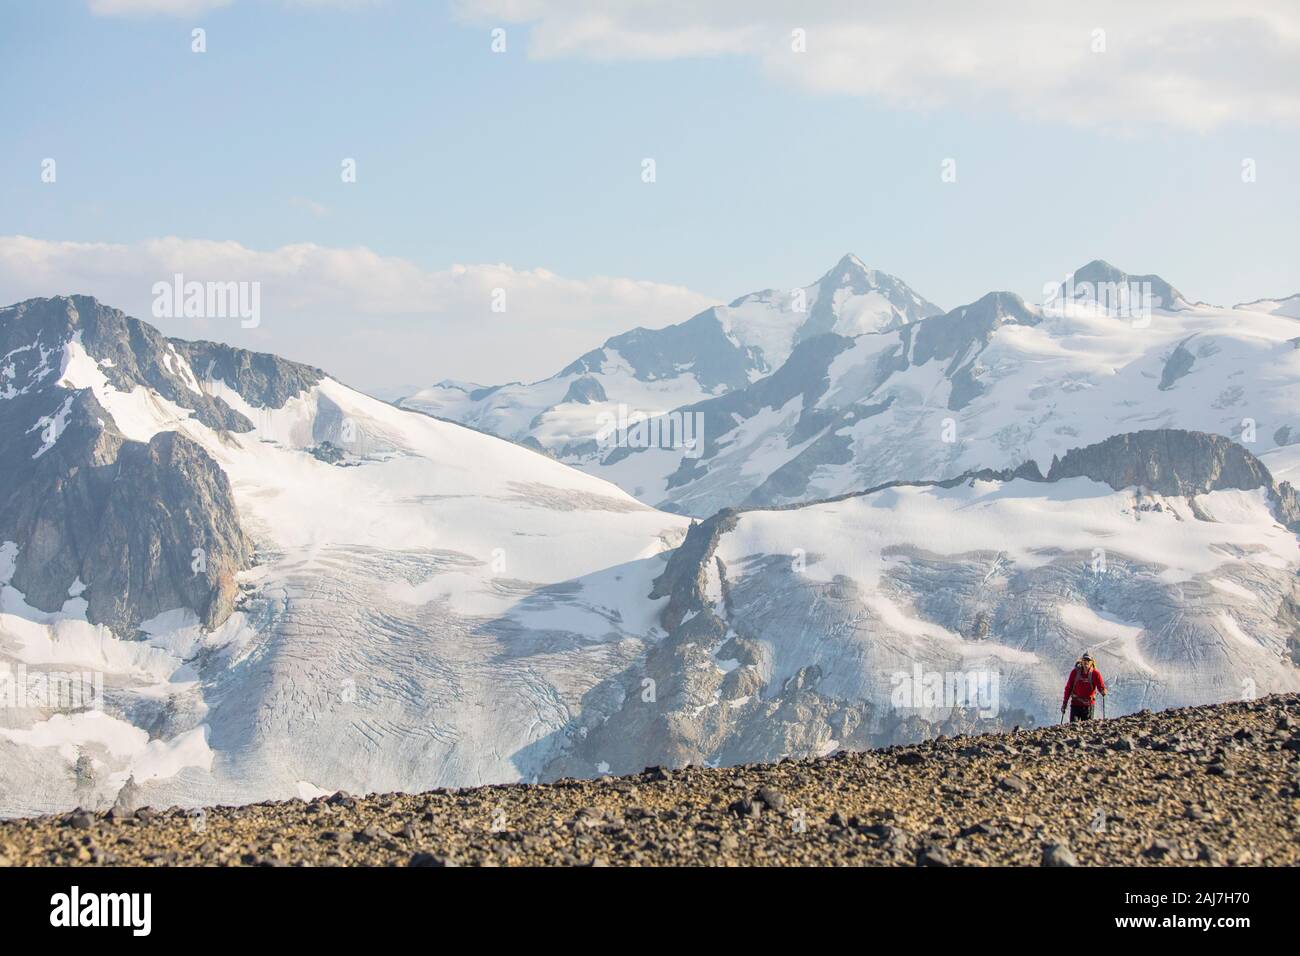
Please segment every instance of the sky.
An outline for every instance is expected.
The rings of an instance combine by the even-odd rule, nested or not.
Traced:
[[[660,327],[755,290],[808,285],[850,251],[948,309],[1003,289],[1040,302],[1044,285],[1099,257],[1134,273],[1159,273],[1191,298],[1223,304],[1300,292],[1295,230],[1300,212],[1300,9],[1288,2],[929,3],[577,0],[51,0],[0,6],[0,301],[82,292],[153,322],[169,335],[227,341],[319,365],[342,380],[389,398],[445,378],[491,383],[546,377],[606,338],[637,325]],[[252,328],[233,317],[158,315],[156,284],[179,273],[189,281],[258,283],[260,314]]]

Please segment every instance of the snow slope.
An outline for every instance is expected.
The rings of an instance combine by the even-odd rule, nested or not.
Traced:
[[[570,464],[589,465],[609,450],[602,442],[602,422],[622,409],[653,417],[679,407],[742,388],[781,366],[800,342],[827,332],[848,335],[901,327],[941,311],[894,276],[866,267],[856,256],[846,255],[816,283],[790,291],[766,290],[744,296],[725,306],[713,307],[683,323],[656,330],[639,328],[607,340],[603,347],[587,353],[554,376],[535,383],[485,387],[463,382],[445,381],[401,400],[398,404],[541,447]]]
[[[1258,461],[1221,439],[1165,432],[1105,444],[1063,461],[1064,473],[1045,481],[994,476],[886,489],[801,507],[722,513],[700,523],[654,509],[602,479],[521,446],[367,397],[315,370],[211,344],[170,341],[86,299],[28,304],[23,322],[45,317],[27,351],[10,355],[2,447],[20,449],[3,463],[7,482],[118,466],[98,459],[116,432],[152,448],[160,435],[185,436],[230,484],[227,498],[183,495],[161,502],[181,510],[227,508],[202,527],[235,524],[256,550],[238,572],[237,600],[207,625],[183,602],[125,630],[105,626],[95,614],[94,565],[39,599],[13,583],[25,555],[17,541],[0,540],[0,666],[91,674],[103,697],[89,706],[0,706],[0,814],[22,814],[121,801],[196,806],[313,794],[456,786],[637,770],[652,764],[730,764],[1053,718],[1065,667],[1084,649],[1093,650],[1126,711],[1298,688],[1295,497],[1285,499]],[[1114,317],[1067,305],[1058,315],[998,296],[939,318],[856,336],[816,335],[795,346],[782,368],[713,402],[707,421],[728,419],[735,480],[760,487],[803,447],[875,423],[880,473],[984,463],[967,432],[1023,426],[1005,446],[994,441],[1018,465],[1026,449],[1060,452],[1133,426],[1257,415],[1261,437],[1289,395],[1294,351],[1283,333],[1293,319],[1196,305],[1117,333]],[[973,676],[995,695],[957,713],[946,701],[899,702],[909,673]],[[817,462],[790,496],[850,486],[870,459]],[[1111,485],[1097,475],[1147,473],[1184,489],[1182,495]],[[957,421],[956,444],[920,441],[940,415]],[[1285,443],[1263,455],[1282,479],[1300,465]],[[607,467],[630,468],[663,449],[628,453]],[[0,310],[0,332],[38,327],[20,324],[15,310]],[[72,397],[67,426],[47,426]],[[692,464],[713,475],[719,466],[706,455]]]
[[[609,478],[647,502],[703,517],[729,505],[757,505],[816,500],[901,479],[942,479],[976,468],[1006,468],[1032,460],[1046,473],[1054,455],[1116,434],[1150,428],[1180,428],[1226,435],[1264,456],[1300,440],[1300,322],[1282,310],[1191,305],[1179,295],[1176,310],[1131,316],[1114,314],[1088,302],[1062,302],[1055,308],[1032,307],[1010,293],[993,293],[970,305],[899,329],[806,341],[777,372],[740,391],[685,407],[681,413],[703,415],[703,453],[690,457],[682,449],[658,447],[577,463],[586,470]]]
[[[34,667],[64,660],[102,673],[108,713],[56,713],[36,708],[6,709],[0,720],[0,813],[111,801],[130,776],[153,803],[214,803],[296,795],[305,786],[347,790],[408,789],[532,778],[591,686],[655,638],[657,605],[646,596],[686,521],[650,509],[611,485],[516,445],[369,398],[326,377],[279,408],[255,405],[218,378],[201,387],[254,424],[251,432],[214,429],[146,387],[115,388],[76,336],[59,355],[59,386],[89,390],[121,430],[140,442],[161,431],[177,430],[202,445],[230,479],[242,524],[257,545],[257,564],[239,577],[245,597],[224,625],[205,633],[191,612],[178,611],[143,625],[143,641],[123,639],[84,619],[84,601],[52,614],[29,608],[5,576],[0,596],[0,662]],[[82,754],[91,757],[93,782],[79,779],[74,767]],[[327,442],[344,455],[332,464],[311,453]]]
[[[1056,722],[1066,672],[1084,650],[1095,656],[1110,688],[1109,715],[1300,690],[1296,535],[1279,524],[1267,490],[1222,488],[1190,497],[1156,495],[1078,477],[1054,481],[972,479],[941,485],[902,486],[796,508],[723,513],[699,525],[673,559],[668,635],[644,663],[621,676],[628,702],[603,718],[561,768],[572,773],[598,756],[620,773],[654,755],[670,753],[681,763],[730,764],[908,741],[930,736]],[[648,726],[629,690],[655,678],[670,711]]]

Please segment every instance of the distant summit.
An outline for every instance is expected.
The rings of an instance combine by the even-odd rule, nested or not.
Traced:
[[[1152,274],[1137,275],[1127,273],[1105,260],[1096,259],[1077,269],[1067,281],[1059,286],[1054,302],[1096,303],[1113,312],[1132,310],[1147,304],[1152,309],[1164,311],[1178,311],[1191,305],[1185,296],[1160,276]]]

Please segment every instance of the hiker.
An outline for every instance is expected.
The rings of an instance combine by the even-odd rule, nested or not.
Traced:
[[[1070,722],[1091,719],[1097,691],[1106,696],[1106,687],[1100,671],[1096,667],[1095,660],[1086,652],[1076,663],[1066,682],[1061,711],[1064,715],[1068,703],[1070,707]]]

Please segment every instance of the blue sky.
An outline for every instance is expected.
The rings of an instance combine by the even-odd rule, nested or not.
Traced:
[[[496,376],[480,339],[466,338],[464,361],[434,342],[417,362],[408,343],[378,335],[377,324],[419,324],[424,307],[395,305],[363,321],[376,334],[369,362],[343,337],[331,348],[296,323],[298,358],[349,363],[343,372],[364,385],[390,377],[538,377],[557,370],[563,350],[633,326],[687,319],[661,310],[813,281],[848,250],[949,308],[1002,288],[1038,300],[1043,283],[1099,256],[1133,272],[1158,272],[1193,297],[1221,303],[1300,292],[1294,233],[1300,207],[1300,137],[1284,103],[1263,119],[1246,115],[1250,86],[1210,129],[1190,128],[1178,108],[1134,109],[1114,122],[1069,120],[1067,99],[1029,102],[993,88],[963,96],[947,90],[920,106],[834,80],[794,81],[757,51],[627,53],[546,48],[547,13],[531,19],[490,4],[237,1],[224,6],[181,0],[178,14],[105,15],[116,1],[53,0],[0,6],[0,69],[6,149],[0,152],[0,234],[57,243],[133,245],[165,237],[232,242],[261,253],[299,244],[368,251],[434,274],[457,264],[499,264],[574,279],[621,277],[679,290],[636,302],[614,295],[578,306],[599,312],[536,344],[519,332]],[[66,278],[0,266],[0,299],[83,290],[112,302],[116,288],[32,287]],[[482,318],[451,303],[423,326],[449,336]],[[357,159],[358,182],[345,185],[338,174],[343,157]],[[506,28],[507,53],[490,52],[492,25]],[[57,159],[57,184],[41,183],[40,162]],[[190,52],[192,28],[207,30],[207,53]],[[941,182],[941,162],[957,159],[957,182]],[[645,156],[656,161],[657,182],[640,181]],[[1255,160],[1258,180],[1243,184],[1240,165]],[[1265,74],[1253,80],[1277,93],[1278,80]],[[732,29],[721,15],[708,20],[709,30]],[[90,280],[72,262],[66,282]],[[919,24],[902,38],[927,43]],[[771,20],[784,37],[791,15]],[[572,21],[552,27],[573,36]]]

